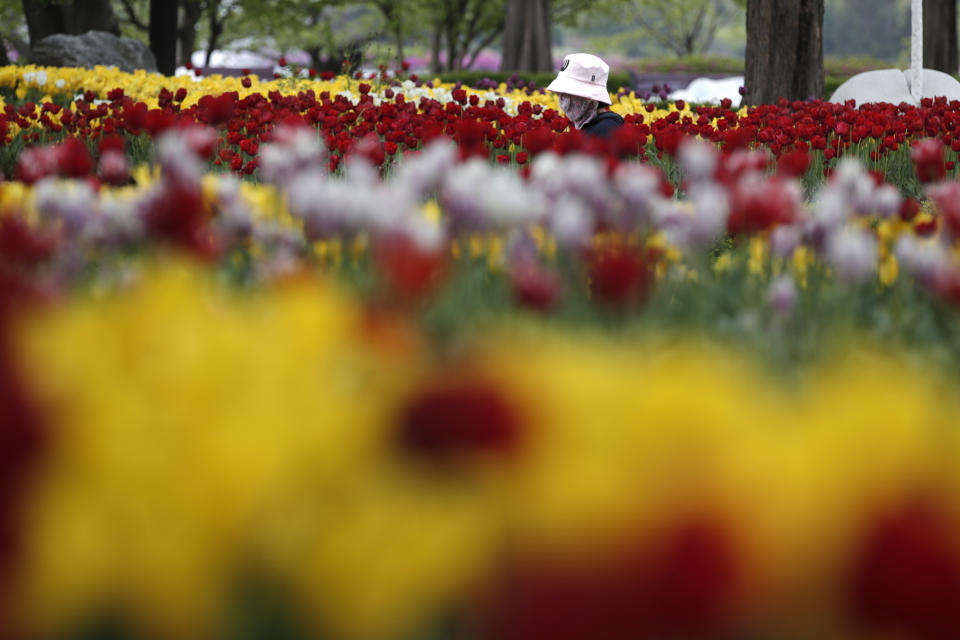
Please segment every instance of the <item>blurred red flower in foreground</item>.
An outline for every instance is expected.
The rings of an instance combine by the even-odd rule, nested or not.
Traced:
[[[29,299],[28,286],[8,273],[7,243],[0,247],[0,636],[6,637],[12,604],[4,595],[10,593],[11,581],[16,570],[20,542],[19,513],[33,468],[44,448],[44,433],[41,418],[20,373],[10,332],[10,316],[14,309],[23,306],[24,301]],[[9,232],[3,232],[4,239],[9,238]]]
[[[429,248],[420,246],[411,238],[402,234],[394,234],[380,239],[375,243],[374,254],[377,265],[388,287],[390,293],[405,299],[420,299],[432,293],[442,282],[446,271],[446,255],[443,247]]]
[[[30,267],[52,256],[57,248],[58,237],[52,233],[35,231],[19,215],[8,215],[0,217],[0,267],[9,268],[15,265],[19,267]]]
[[[917,142],[912,146],[911,157],[914,162],[918,179],[922,182],[935,182],[946,178],[946,170],[944,154],[945,148],[941,140],[929,138]]]
[[[511,267],[509,275],[514,298],[522,306],[546,312],[556,306],[562,295],[562,281],[557,274],[535,261],[531,260],[519,262]]]
[[[728,639],[735,630],[742,580],[737,551],[733,538],[723,526],[709,519],[698,517],[675,525],[659,540],[650,545],[639,545],[605,554],[602,560],[521,562],[521,567],[509,576],[507,586],[494,608],[489,637],[499,640],[630,640],[692,638]]]
[[[867,535],[853,571],[851,590],[853,613],[863,625],[874,630],[902,634],[897,636],[914,640],[943,640],[960,637],[960,529],[944,510],[931,502],[919,502],[904,505],[879,518]]]
[[[93,166],[93,162],[89,152],[85,143],[76,138],[68,137],[56,147],[61,174],[70,177],[78,178],[88,176]]]
[[[928,187],[927,194],[934,202],[943,219],[946,229],[954,239],[960,237],[960,182],[946,182]]]
[[[199,257],[214,257],[218,250],[209,227],[210,214],[204,204],[202,194],[197,186],[180,184],[170,179],[163,189],[158,191],[149,203],[146,215],[147,226],[153,236],[170,242],[192,252]]]
[[[523,136],[523,145],[528,153],[535,155],[552,147],[554,139],[554,135],[548,127],[540,126],[528,130]]]
[[[522,421],[518,412],[495,383],[480,376],[459,374],[451,379],[438,379],[417,394],[406,407],[398,423],[397,437],[402,447],[412,453],[429,457],[471,452],[508,453],[515,451],[520,443],[522,435]]]
[[[730,212],[727,223],[728,231],[732,234],[759,232],[781,224],[788,224],[796,220],[798,201],[791,192],[789,184],[776,177],[764,181],[741,180],[732,191],[730,205]]]
[[[648,296],[651,280],[651,275],[644,255],[637,249],[617,244],[610,247],[603,247],[592,250],[588,257],[588,268],[589,286],[591,294],[596,300],[613,305],[624,305],[642,302]]]
[[[467,158],[473,156],[486,158],[488,154],[488,148],[486,144],[486,140],[490,125],[486,125],[478,120],[470,120],[466,119],[456,123],[454,131],[454,137],[460,149],[461,158]]]
[[[809,168],[812,162],[812,157],[807,151],[796,150],[784,154],[780,157],[777,163],[777,173],[786,178],[801,178]]]
[[[619,156],[639,156],[643,154],[647,140],[646,125],[632,125],[630,126],[624,126],[616,129],[611,137],[610,146],[612,152]]]
[[[909,197],[905,197],[902,202],[899,211],[900,218],[905,221],[912,221],[922,209],[921,203],[917,199]]]
[[[366,158],[369,162],[378,167],[382,166],[386,158],[387,154],[385,150],[384,144],[376,134],[369,134],[358,142],[354,148],[354,152],[360,156]]]

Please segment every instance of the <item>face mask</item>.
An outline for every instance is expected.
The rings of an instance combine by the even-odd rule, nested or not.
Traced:
[[[597,101],[581,97],[568,94],[559,94],[558,99],[559,105],[568,119],[572,122],[577,130],[581,129],[586,123],[593,119],[596,114],[599,105]]]

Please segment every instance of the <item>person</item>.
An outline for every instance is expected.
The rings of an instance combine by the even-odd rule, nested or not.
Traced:
[[[613,132],[624,124],[623,118],[609,109],[611,102],[609,93],[606,86],[609,74],[609,66],[599,57],[585,53],[574,53],[565,57],[557,76],[546,89],[558,94],[559,105],[566,116],[573,124],[576,129],[595,137],[608,138]]]

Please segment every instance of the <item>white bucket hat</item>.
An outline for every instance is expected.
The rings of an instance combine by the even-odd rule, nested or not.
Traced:
[[[609,93],[606,87],[610,67],[600,58],[591,54],[581,53],[575,53],[565,57],[561,66],[559,74],[546,89],[550,91],[569,94],[591,99],[607,104],[611,104]]]

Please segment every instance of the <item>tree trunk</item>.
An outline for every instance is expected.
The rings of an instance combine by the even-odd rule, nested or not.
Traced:
[[[91,30],[106,31],[118,36],[120,35],[119,23],[113,10],[110,0],[75,0],[70,4],[65,5],[64,11],[68,13],[67,26],[70,33],[81,34]]]
[[[504,28],[503,56],[501,70],[510,71],[547,72],[553,71],[551,43],[551,0],[508,0]]]
[[[820,98],[823,93],[823,57],[822,36],[824,0],[748,0],[746,21],[747,37],[745,59],[745,104],[752,105],[775,102],[782,97],[791,100],[802,100],[811,97]]]
[[[67,32],[67,27],[62,8],[58,5],[42,0],[21,0],[27,24],[31,46],[49,35]]]
[[[431,73],[438,74],[441,70],[440,55],[442,47],[442,25],[438,21],[434,26],[431,44],[431,58],[430,69]]]
[[[178,16],[178,0],[150,0],[150,13],[149,32],[150,48],[156,58],[158,71],[165,75],[173,75],[176,69],[177,22]]]
[[[958,57],[957,6],[957,0],[923,0],[923,68],[935,69],[950,74],[956,74],[960,65]]]
[[[311,59],[311,67],[319,71],[330,71],[338,73],[343,72],[342,60],[338,60],[333,57],[328,57],[325,61],[322,56],[322,48],[318,45],[314,45],[305,48]]]
[[[48,36],[59,33],[81,34],[91,30],[106,31],[120,36],[119,24],[109,0],[72,0],[72,2],[55,2],[51,0],[21,0],[27,24],[31,45]]]
[[[188,63],[192,62],[192,54],[196,47],[196,41],[197,35],[195,26],[185,26],[180,31],[178,38],[178,64],[184,66]]]
[[[405,58],[404,49],[404,34],[402,24],[398,22],[394,29],[394,37],[397,50],[397,58],[398,64],[402,64]]]
[[[396,57],[398,64],[402,64],[404,60],[404,18],[402,14],[403,7],[398,7],[393,0],[376,2],[376,6],[383,16],[387,25],[387,29],[390,33],[396,47]]]
[[[197,28],[197,22],[202,18],[204,5],[199,0],[192,0],[181,3],[183,10],[178,33],[178,56],[179,64],[182,65],[192,61],[192,54],[196,48]]]
[[[0,37],[0,65],[9,65],[10,63],[8,51],[2,37]]]
[[[457,18],[448,13],[445,19],[445,25],[444,38],[445,38],[447,58],[444,66],[446,71],[452,71],[458,68],[458,34],[456,30],[456,22]]]
[[[223,21],[218,17],[220,0],[212,0],[207,7],[209,28],[208,41],[206,51],[205,66],[210,67],[212,54],[224,29]]]

